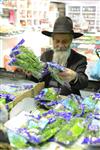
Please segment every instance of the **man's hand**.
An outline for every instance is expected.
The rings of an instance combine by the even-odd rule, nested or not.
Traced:
[[[29,77],[32,75],[30,72],[27,72],[20,68],[17,68],[15,71],[15,73],[19,73],[23,75],[25,75]]]
[[[78,77],[76,72],[70,69],[66,68],[65,69],[63,72],[58,73],[59,76],[65,81],[69,82],[73,81],[77,81],[77,79]]]

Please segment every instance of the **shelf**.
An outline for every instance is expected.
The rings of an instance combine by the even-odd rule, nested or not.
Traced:
[[[95,29],[96,30],[99,32],[100,30],[100,24],[97,22],[100,22],[100,12],[99,3],[96,3],[93,5],[94,4],[90,5],[89,4],[87,5],[84,1],[83,5],[77,3],[77,7],[76,4],[72,3],[68,4],[70,5],[66,4],[66,15],[67,15],[72,18],[72,19],[74,23],[74,25],[76,24],[77,26],[77,22],[79,24],[80,22],[80,27],[84,30],[83,24],[81,23],[82,21],[80,18],[82,17],[83,18],[83,22],[86,21],[88,23],[87,28],[88,31],[90,32]]]
[[[77,11],[73,12],[75,11],[69,11],[69,13],[74,14],[72,13],[76,14],[80,14],[80,12],[75,12]]]
[[[0,6],[1,8],[6,9],[10,9],[17,10],[17,7],[10,7]]]
[[[88,41],[73,41],[74,44],[93,44],[93,45],[97,43],[89,41]]]
[[[83,14],[95,14],[97,12],[88,12],[82,11]]]
[[[30,24],[31,26],[38,25],[40,21],[41,18],[46,19],[44,18],[48,18],[48,14],[47,11],[49,11],[49,2],[47,0],[43,0],[37,1],[38,0],[33,0],[27,1],[29,0],[24,0],[24,2],[20,0],[18,2],[18,14],[17,12],[18,19],[17,19],[19,24],[23,26],[23,23],[20,23],[21,19],[22,21],[26,21],[25,22],[24,26],[26,26]],[[34,21],[35,19],[36,21],[36,22]],[[40,11],[40,16],[39,14]]]
[[[17,37],[25,32],[23,31],[25,30],[21,31],[20,31],[16,33],[8,33],[8,34],[4,36],[0,36],[0,39],[9,39]]]
[[[73,48],[74,49],[79,52],[83,54],[87,57],[88,60],[96,60],[97,57],[95,53],[95,49],[98,47],[100,47],[100,33],[96,33],[98,34],[84,34],[84,36],[78,39],[73,40],[72,44]],[[90,56],[91,54],[91,58]]]
[[[85,21],[95,21],[95,18],[87,18],[83,17],[87,20]]]
[[[0,39],[10,39],[15,38],[21,35],[23,33],[18,33],[20,34],[12,35],[4,36],[0,36]]]

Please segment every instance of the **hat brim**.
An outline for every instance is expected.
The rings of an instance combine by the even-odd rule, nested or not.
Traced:
[[[49,37],[53,37],[51,36],[55,33],[59,33],[57,32],[52,32],[46,31],[42,31],[42,35],[43,34]],[[74,34],[73,35],[74,40],[75,38],[79,38],[79,37],[83,36],[83,34],[78,32],[74,32],[70,34]],[[68,32],[58,32],[61,33],[70,33]]]

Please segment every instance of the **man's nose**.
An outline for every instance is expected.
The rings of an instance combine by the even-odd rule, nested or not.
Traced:
[[[65,45],[61,43],[60,42],[58,46],[60,47],[60,48],[64,46]]]

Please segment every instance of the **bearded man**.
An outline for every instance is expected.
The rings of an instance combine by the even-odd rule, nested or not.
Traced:
[[[73,23],[71,19],[71,18],[63,16],[62,17],[58,17],[54,25],[53,32],[46,31],[42,31],[42,35],[43,34],[52,38],[53,44],[53,50],[48,50],[42,54],[41,59],[42,61],[47,62],[55,62],[65,67],[65,69],[64,71],[59,73],[58,75],[68,84],[64,85],[61,85],[56,81],[49,75],[45,76],[43,80],[45,83],[46,87],[53,87],[60,88],[61,90],[61,95],[66,95],[71,94],[71,93],[80,95],[80,90],[86,88],[88,84],[88,78],[85,72],[87,64],[87,62],[86,57],[78,53],[71,48],[71,44],[73,39],[77,38],[83,35],[82,33],[77,33],[73,31]]]

